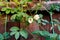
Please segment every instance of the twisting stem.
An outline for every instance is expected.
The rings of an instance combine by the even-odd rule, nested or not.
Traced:
[[[52,27],[51,30],[53,29],[53,34],[54,32],[54,28],[53,21],[52,14],[50,14],[51,22]]]
[[[51,12],[47,10],[47,8],[42,5],[46,11],[50,14],[51,22],[52,27],[51,31],[53,28],[53,32],[54,34],[54,30],[53,27],[54,29],[53,20],[52,15],[54,14],[50,13]]]

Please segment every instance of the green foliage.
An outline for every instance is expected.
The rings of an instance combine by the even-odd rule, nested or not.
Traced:
[[[23,5],[27,6],[27,2],[31,2],[33,0],[21,0],[19,3],[18,0],[13,0],[18,6],[16,8],[4,7],[0,10],[6,13],[7,14],[11,14],[9,13],[14,14],[14,15],[11,16],[11,18],[12,21],[24,22],[28,24],[28,20],[29,22],[28,18],[32,17],[34,19],[32,14],[30,15],[29,16],[26,12],[27,10],[23,8]],[[19,40],[17,39],[21,36],[25,38],[26,40],[28,37],[28,32],[25,30],[23,29],[21,30],[17,27],[15,26],[11,28],[10,31],[11,31],[10,34],[12,37],[14,35],[16,40]],[[48,31],[42,30],[44,31],[39,30],[35,30],[35,31],[31,33],[39,36],[42,36],[46,38],[46,40],[56,40],[57,34],[56,33],[52,32],[54,33],[49,33]],[[53,4],[53,6],[52,4],[49,11],[47,10],[49,12],[51,21],[50,21],[53,28],[53,30],[54,32],[54,24],[57,24],[58,25],[58,29],[60,32],[60,24],[58,20],[52,18],[53,12],[55,10],[60,11],[60,5]],[[43,19],[43,15],[41,14],[39,14],[39,17],[41,17],[37,20],[33,20],[35,21],[39,24],[41,24],[45,25],[50,22],[48,22],[48,21]],[[2,33],[4,34],[0,34],[0,40],[5,40],[9,38],[9,33]],[[36,5],[36,13],[37,11],[38,10],[41,8],[42,4],[38,3]],[[6,5],[1,2],[0,3],[0,6],[4,6]],[[60,34],[58,37],[58,40],[60,40]],[[13,13],[17,13],[15,14]],[[2,0],[0,0],[0,1],[1,1]],[[7,1],[8,0],[6,0],[6,1]],[[46,0],[46,1],[47,1],[48,0]],[[26,10],[26,11],[25,12],[25,10]]]
[[[60,40],[60,35],[58,35],[57,40]]]
[[[5,7],[0,10],[2,11],[6,11],[8,9]]]
[[[0,40],[8,40],[6,39],[10,38],[10,36],[8,32],[6,32],[2,34],[0,32]]]
[[[53,22],[56,24],[60,24],[59,20],[55,19],[53,19]]]
[[[50,23],[46,20],[42,19],[42,24],[45,25],[48,23]]]
[[[15,26],[11,28],[10,31],[18,31],[19,29],[19,28]]]
[[[15,35],[15,39],[17,40],[18,39],[20,35],[18,31],[19,31],[19,28],[15,26],[11,28],[10,29],[11,33],[10,34],[11,36]]]
[[[47,31],[43,31],[37,30],[31,33],[34,34],[41,36],[45,36],[43,37],[48,36],[49,36],[49,32]]]
[[[50,33],[48,37],[46,37],[46,40],[56,40],[57,38],[57,34],[56,33],[52,34]]]
[[[41,14],[39,14],[41,20],[43,17],[43,15]]]
[[[55,19],[53,19],[53,23],[55,26],[55,23],[57,27],[60,32],[60,24],[59,20]]]
[[[4,32],[6,33],[3,33],[4,38],[6,39],[10,38],[10,36],[9,32]]]
[[[60,5],[58,4],[52,4],[50,7],[50,11],[54,11],[55,10],[59,12],[60,10]]]
[[[15,35],[16,40],[18,39],[20,35],[19,32],[16,32]]]
[[[1,11],[5,11],[6,14],[9,14],[11,9],[12,8],[9,8],[5,7],[1,9]]]
[[[40,30],[34,30],[36,31],[32,32],[32,34],[40,35],[40,32],[39,34]]]
[[[15,39],[18,40],[18,39],[20,36],[20,35],[26,39],[28,38],[28,32],[27,31],[22,29],[23,30],[19,30],[19,28],[17,27],[13,27],[9,30],[11,31],[10,35],[12,36],[15,35]]]
[[[50,7],[50,8],[51,13],[54,9],[55,11],[55,7],[53,3]]]
[[[15,35],[15,39],[17,40],[18,39],[20,35],[18,31],[13,31],[9,34],[12,36]]]
[[[25,30],[21,30],[20,33],[20,35],[24,37],[26,40],[28,37],[28,32]]]
[[[50,23],[48,21],[43,19],[43,15],[41,14],[39,14],[39,18],[40,17],[37,21],[38,25],[39,24],[47,25],[45,24]]]
[[[46,40],[56,40],[58,35],[59,34],[54,33],[54,34],[47,32],[49,31],[43,31],[37,30],[31,33],[36,35],[45,37]]]
[[[11,16],[11,20],[14,21],[23,22],[23,21],[27,22],[29,17],[30,16],[25,13],[21,12],[17,13],[19,14],[15,14]]]
[[[40,19],[36,21],[38,22],[36,23],[40,24],[40,23],[44,25],[45,25],[50,22],[47,22],[49,21],[42,19]]]
[[[15,35],[16,31],[12,32],[10,32],[11,37],[12,36]]]
[[[0,10],[3,11],[7,14],[11,14],[9,13],[13,14],[16,13],[21,12],[22,9],[20,7],[14,8],[8,7],[4,7]]]
[[[6,10],[6,14],[9,14],[10,12],[10,10]]]
[[[15,21],[17,14],[15,14],[11,16],[11,20],[14,21]]]
[[[60,32],[60,26],[59,24],[58,29]]]
[[[39,25],[41,22],[40,18],[37,22]]]
[[[51,37],[49,38],[56,38],[57,36],[57,34],[55,33],[53,34],[48,35]]]
[[[4,40],[4,38],[2,34],[0,34],[0,40]]]

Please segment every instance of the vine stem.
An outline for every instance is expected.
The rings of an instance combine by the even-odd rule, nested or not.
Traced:
[[[51,15],[50,13],[45,6],[42,5],[43,8],[44,6],[44,8],[50,15],[51,22],[52,28],[52,29],[49,30],[52,30],[53,29],[53,33],[54,33],[54,29],[53,28],[54,28],[53,21],[52,14],[53,16],[52,12]]]
[[[50,14],[51,20],[51,26],[52,24],[51,31],[53,28],[53,34],[54,32],[54,28],[53,21],[52,14]]]
[[[7,16],[6,14],[5,23],[5,32],[6,32],[7,20]]]
[[[5,24],[5,31],[6,33],[7,22],[7,15],[6,13]],[[9,0],[4,0],[7,2],[7,1]],[[7,3],[7,7],[8,7],[8,3]]]

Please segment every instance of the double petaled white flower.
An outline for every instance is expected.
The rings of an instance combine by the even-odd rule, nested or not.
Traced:
[[[34,17],[35,20],[38,20],[40,18],[38,14],[37,13]]]
[[[37,20],[41,17],[37,14],[32,18],[33,17],[28,18],[28,22],[31,23],[33,22],[33,18],[35,20]]]
[[[33,22],[33,18],[29,17],[31,18],[28,18],[28,22],[31,23]]]

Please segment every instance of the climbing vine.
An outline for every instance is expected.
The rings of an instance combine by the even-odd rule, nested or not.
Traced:
[[[44,6],[42,2],[34,3],[33,4],[32,0],[23,0],[19,1],[15,0],[12,1],[10,0],[10,2],[6,1],[3,2],[2,0],[0,1],[0,5],[1,9],[0,7],[1,13],[0,14],[4,14],[2,13],[3,11],[6,16],[5,21],[5,33],[7,33],[6,35],[10,38],[10,37],[14,35],[15,39],[18,40],[20,36],[21,36],[26,39],[28,38],[28,35],[29,33],[34,37],[33,35],[42,36],[46,38],[46,40],[60,40],[60,35],[55,32],[54,29],[55,26],[58,26],[58,30],[60,31],[60,24],[59,20],[55,19],[52,18],[54,17],[52,17],[54,13],[53,11],[55,11],[53,10],[59,11],[60,5],[56,4],[53,4],[51,5],[49,10]],[[53,33],[51,33],[48,31],[47,31],[42,27],[44,30],[36,30],[32,32],[30,32],[26,29],[29,28],[26,26],[28,26],[34,22],[36,22],[39,26],[42,25],[50,24],[51,26],[50,30],[52,31],[53,29]],[[25,26],[23,26],[20,28],[19,28],[16,26],[14,26],[10,28],[10,32],[8,36],[8,34],[6,31],[8,19],[8,18],[7,14],[8,15],[11,14],[12,15],[10,19],[11,19],[12,22],[19,22],[23,24]],[[40,13],[38,15],[38,10],[42,8],[42,7],[49,13],[50,17],[50,21],[43,19],[44,15]],[[2,40],[6,39],[5,38],[8,39],[6,37],[4,38],[4,35],[2,34],[0,34],[0,39]],[[35,10],[35,11],[33,14],[32,11],[33,11]],[[29,11],[29,13],[26,12]],[[30,7],[30,8],[29,9],[29,7]],[[31,10],[30,11],[30,9],[31,9]]]

